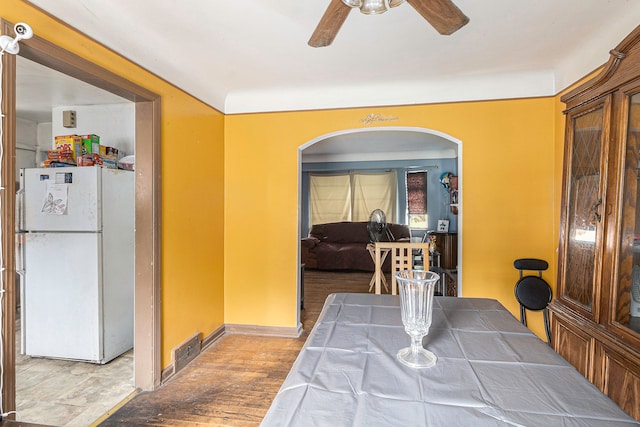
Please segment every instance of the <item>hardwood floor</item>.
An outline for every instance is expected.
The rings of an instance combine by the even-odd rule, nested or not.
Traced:
[[[126,425],[167,426],[256,426],[260,423],[287,374],[306,338],[317,319],[327,296],[336,292],[367,292],[372,273],[360,272],[328,272],[306,270],[304,280],[305,288],[304,309],[301,314],[305,332],[298,339],[227,334],[209,347],[184,369],[156,391],[140,393],[98,425],[105,427]]]

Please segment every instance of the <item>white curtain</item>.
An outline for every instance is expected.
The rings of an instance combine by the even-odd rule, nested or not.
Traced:
[[[371,212],[376,209],[380,209],[385,213],[387,222],[396,222],[397,190],[397,174],[394,172],[385,172],[383,173],[357,173],[352,175],[352,189],[353,193],[352,214],[353,221],[368,221]]]
[[[397,172],[385,172],[383,173],[358,173],[335,175],[328,175],[310,174],[310,225],[332,222],[345,221],[367,221],[371,212],[377,208],[385,211],[387,222],[396,222],[397,214]]]
[[[311,224],[319,224],[331,222],[347,221],[351,221],[351,192],[350,179],[349,175],[310,175],[310,220]]]

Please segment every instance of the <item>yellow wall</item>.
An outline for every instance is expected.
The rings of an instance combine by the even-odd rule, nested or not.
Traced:
[[[210,333],[223,323],[223,268],[224,248],[222,239],[224,226],[223,215],[224,193],[224,120],[223,115],[119,56],[19,0],[1,0],[0,15],[11,22],[27,22],[33,29],[35,34],[81,56],[162,96],[161,124],[162,142],[162,227],[161,231],[162,247],[161,283],[162,289],[162,367],[168,366],[171,361],[171,350],[195,332]]]
[[[562,107],[558,97],[532,99],[318,111],[237,115],[225,116],[19,0],[2,0],[1,16],[12,22],[29,22],[36,34],[132,81],[162,96],[162,367],[169,365],[171,349],[195,332],[210,333],[224,322],[231,324],[296,327],[296,284],[298,249],[298,147],[315,137],[336,131],[381,126],[414,126],[441,131],[463,142],[463,177],[462,271],[464,296],[497,298],[517,316],[517,307],[512,290],[518,274],[511,264],[517,257],[538,257],[549,261],[551,268],[543,275],[555,288],[555,276],[559,195],[562,161]],[[366,126],[360,119],[373,112],[398,120]],[[530,318],[533,331],[543,336],[540,316]]]
[[[462,238],[463,296],[496,298],[517,316],[518,310],[512,291],[519,274],[513,267],[513,260],[520,257],[535,257],[548,260],[551,267],[543,276],[554,286],[555,282],[555,248],[556,198],[554,194],[556,174],[556,99],[547,98],[341,110],[234,115],[225,117],[225,217],[229,218],[225,230],[225,323],[295,327],[296,285],[299,216],[298,207],[298,147],[319,136],[336,131],[377,126],[410,126],[437,130],[462,141],[463,153],[462,178],[463,227]],[[398,120],[367,126],[360,119],[372,112]],[[532,327],[539,335],[543,334],[540,318],[533,315]]]

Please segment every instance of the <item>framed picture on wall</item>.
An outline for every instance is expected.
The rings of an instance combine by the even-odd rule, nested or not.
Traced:
[[[437,227],[437,232],[440,232],[447,233],[449,229],[449,220],[438,220]]]

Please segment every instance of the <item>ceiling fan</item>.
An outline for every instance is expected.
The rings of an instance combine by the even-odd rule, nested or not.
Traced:
[[[387,10],[387,2],[389,7],[395,7],[402,4],[405,0],[332,0],[307,44],[313,47],[324,47],[330,45],[333,41],[352,8],[359,8],[364,14],[375,14],[382,13]],[[451,35],[470,21],[451,0],[406,0],[410,5],[442,35]]]

